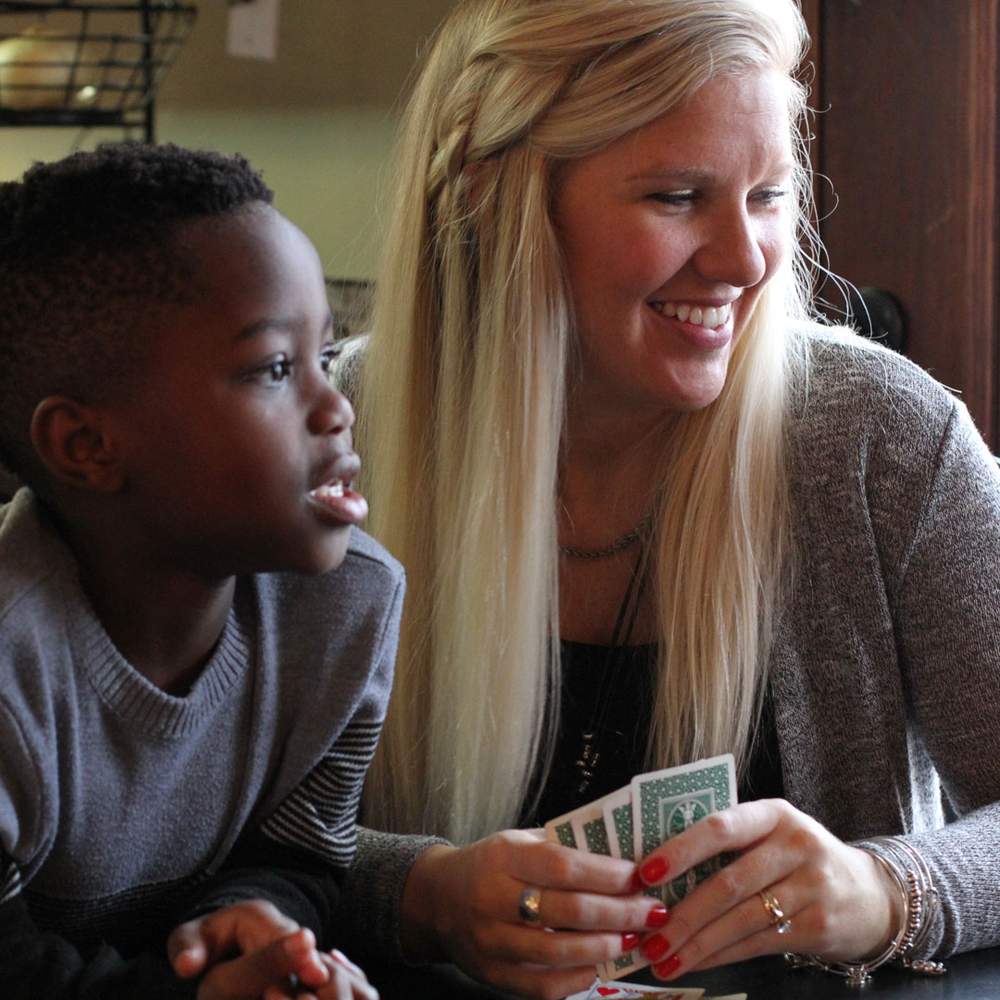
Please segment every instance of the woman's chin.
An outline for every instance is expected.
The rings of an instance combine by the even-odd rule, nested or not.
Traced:
[[[663,387],[661,401],[665,408],[673,412],[683,413],[694,412],[705,409],[717,400],[721,394],[725,385],[725,366],[721,372],[704,373],[703,377],[695,379],[673,379],[670,384]]]

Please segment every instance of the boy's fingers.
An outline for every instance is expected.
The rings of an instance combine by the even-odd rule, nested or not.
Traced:
[[[362,969],[348,958],[343,952],[334,947],[329,953],[330,957],[341,964],[366,981],[367,977]]]
[[[179,951],[171,957],[171,963],[175,973],[181,978],[190,978],[201,972],[205,965],[206,953],[204,947],[196,945]]]
[[[183,978],[188,978],[197,974],[203,969],[207,958],[207,949],[201,931],[202,919],[196,919],[174,929],[167,941],[168,958],[176,974]]]
[[[260,997],[269,989],[278,990],[277,997],[287,996],[289,978],[294,974],[304,987],[313,988],[324,985],[329,980],[329,974],[320,961],[314,947],[314,937],[309,930],[301,930],[247,955],[221,964],[211,971],[202,983],[198,993],[198,1000],[241,1000],[245,997]],[[301,991],[292,991],[292,996],[301,997]]]
[[[323,960],[332,964],[333,971],[330,983],[321,993],[321,1000],[379,1000],[379,994],[376,988],[369,984],[363,970],[352,962],[337,948],[322,955]]]
[[[308,1000],[308,997],[302,997],[297,988],[286,987],[288,988],[268,987],[262,995],[262,1000]]]
[[[320,953],[316,949],[315,937],[311,930],[305,928],[287,937],[284,942],[295,964],[293,971],[301,986],[315,989],[323,986],[329,981],[330,975],[321,959]]]
[[[184,978],[197,974],[235,950],[247,954],[264,947],[279,938],[289,936],[300,929],[298,924],[283,914],[272,904],[263,900],[250,900],[225,907],[191,920],[175,928],[167,939],[167,955],[176,972]]]

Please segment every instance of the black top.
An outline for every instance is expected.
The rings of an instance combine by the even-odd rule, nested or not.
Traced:
[[[628,646],[613,651],[609,647],[573,642],[562,642],[561,726],[548,779],[537,808],[522,815],[522,826],[536,826],[627,785],[633,776],[652,769],[644,759],[653,703],[653,684],[656,667],[656,644]],[[738,789],[739,801],[783,796],[781,766],[770,692],[766,693],[760,735]],[[582,735],[597,719],[601,720],[595,745],[601,755],[588,786],[580,791],[582,776],[577,764],[584,747]]]

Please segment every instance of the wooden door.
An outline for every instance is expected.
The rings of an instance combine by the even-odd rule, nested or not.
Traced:
[[[833,184],[818,183],[821,234],[828,249],[831,269],[858,286],[876,286],[892,292],[902,304],[907,326],[907,354],[964,398],[976,422],[995,451],[1000,450],[1000,338],[997,327],[997,176],[998,0],[803,0],[803,10],[813,36],[817,71],[812,102],[817,111],[815,164]]]

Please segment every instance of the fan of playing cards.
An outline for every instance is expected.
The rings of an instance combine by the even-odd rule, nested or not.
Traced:
[[[672,768],[635,776],[629,785],[545,824],[547,838],[569,847],[628,860],[640,860],[657,847],[711,813],[727,808],[737,802],[734,757],[727,754]],[[719,869],[729,859],[716,857],[661,886],[646,890],[669,907],[678,902],[697,884]],[[600,979],[613,980],[650,964],[640,950],[636,949],[596,968]],[[679,997],[700,996],[702,991],[674,992]],[[590,992],[579,996],[593,997],[614,995]],[[643,995],[625,993],[620,996]]]
[[[700,989],[669,987],[657,987],[638,984],[604,982],[599,979],[588,989],[565,999],[568,1000],[634,1000],[638,998],[655,996],[657,1000],[747,1000],[745,993],[729,995],[724,997],[708,998],[703,996],[704,991]]]

